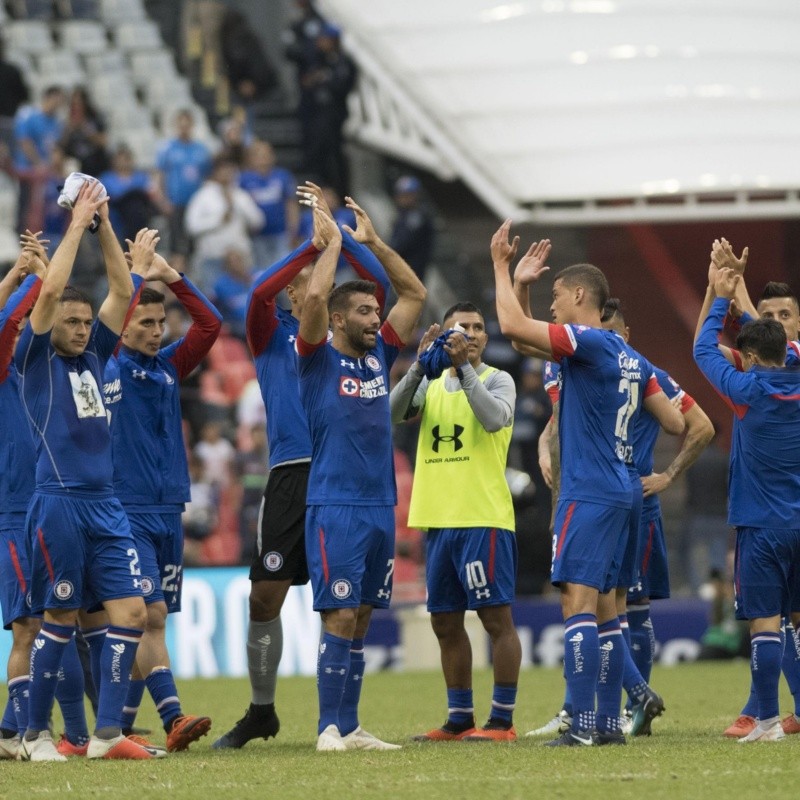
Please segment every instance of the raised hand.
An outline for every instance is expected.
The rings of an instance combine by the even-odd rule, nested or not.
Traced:
[[[718,270],[714,286],[717,297],[721,297],[729,299],[733,298],[738,284],[742,279],[742,275],[731,268],[727,267],[723,267]]]
[[[514,281],[524,285],[529,285],[537,281],[550,268],[545,265],[551,251],[552,247],[549,239],[544,239],[538,242],[534,242],[518,263],[514,273]]]
[[[153,262],[156,247],[161,238],[158,235],[158,231],[154,229],[142,228],[137,233],[134,241],[126,239],[130,255],[130,262],[132,272],[143,277],[146,276]]]
[[[337,241],[341,242],[341,232],[333,219],[320,208],[316,205],[313,209],[313,234],[312,241],[315,247],[321,250],[326,248],[331,244]]]
[[[515,258],[518,250],[520,240],[519,236],[515,236],[513,240],[509,241],[510,228],[512,223],[511,219],[506,219],[492,237],[490,249],[494,266],[504,266],[508,269]]]
[[[734,252],[732,247],[726,239],[722,238],[721,240],[715,240],[712,245],[711,256],[711,263],[709,267],[709,284],[712,285],[716,282],[716,278],[719,270],[725,268],[733,269],[738,275],[743,275],[745,270],[749,253],[749,248],[745,247],[742,252],[741,256],[737,257]]]
[[[39,258],[43,263],[46,268],[49,264],[49,259],[47,255],[46,245],[50,244],[50,240],[41,239],[42,233],[41,231],[34,233],[27,229],[20,236],[20,245],[23,249],[27,249],[37,254]]]
[[[321,209],[325,214],[332,218],[334,217],[325,198],[321,187],[310,181],[305,181],[304,185],[298,185],[296,193],[301,204],[312,208],[317,207]]]
[[[438,323],[434,323],[426,330],[420,340],[417,352],[418,358],[423,355],[441,332],[441,328]]]
[[[374,228],[372,221],[364,210],[350,197],[346,195],[345,200],[345,206],[353,211],[356,217],[357,226],[355,231],[348,226],[343,226],[343,229],[350,233],[357,242],[364,244],[368,246],[377,242],[379,238]]]
[[[180,273],[172,267],[169,264],[160,254],[155,253],[150,267],[144,277],[148,281],[160,281],[166,284],[173,283],[181,279]]]
[[[72,209],[72,224],[88,229],[93,222],[95,214],[108,203],[108,195],[100,197],[104,190],[102,184],[95,180],[85,182],[80,189]]]

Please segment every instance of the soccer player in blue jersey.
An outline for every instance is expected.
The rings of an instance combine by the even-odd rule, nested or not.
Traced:
[[[498,318],[504,335],[560,361],[562,377],[559,424],[561,455],[561,489],[555,524],[552,581],[560,588],[565,627],[565,675],[574,710],[572,728],[551,744],[558,745],[586,745],[625,742],[618,729],[624,647],[613,594],[626,541],[632,500],[630,479],[624,461],[630,422],[642,404],[666,422],[673,410],[644,359],[615,333],[601,329],[601,312],[610,292],[603,272],[591,265],[575,265],[559,272],[553,286],[552,325],[527,316],[516,295],[509,271],[518,249],[519,237],[509,243],[510,219],[494,234],[491,247],[495,275]],[[533,283],[548,267],[534,264],[523,282]],[[669,431],[679,434],[684,426],[679,418]],[[595,718],[595,694],[598,701]]]
[[[783,327],[774,320],[758,320],[746,323],[736,340],[746,372],[736,370],[719,350],[718,339],[726,313],[742,275],[725,266],[717,271],[713,281],[714,299],[695,340],[694,353],[696,363],[734,412],[729,491],[729,523],[736,527],[735,585],[737,618],[749,620],[751,636],[751,675],[757,697],[757,726],[739,742],[776,741],[785,736],[779,715],[778,686],[783,650],[781,638],[781,616],[790,611],[796,627],[800,622],[800,470],[800,376],[795,368],[785,368],[787,339]]]
[[[110,433],[101,393],[104,366],[115,349],[134,290],[122,251],[108,221],[107,201],[98,182],[86,182],[77,197],[70,225],[47,270],[38,300],[16,348],[15,363],[19,376],[22,402],[32,430],[36,451],[36,488],[28,511],[27,524],[31,555],[32,612],[44,612],[43,623],[32,649],[28,725],[21,747],[21,758],[39,761],[62,761],[46,726],[64,653],[72,638],[79,609],[103,603],[110,620],[102,655],[97,722],[86,753],[89,758],[149,759],[156,755],[122,736],[120,719],[137,648],[146,619],[136,550],[123,509],[113,495]],[[97,213],[100,217],[98,234],[106,265],[110,289],[95,321],[87,298],[67,285],[82,236]]]
[[[297,357],[294,347],[309,277],[324,245],[319,237],[307,241],[260,276],[248,299],[246,329],[267,414],[270,471],[259,517],[259,528],[250,570],[251,584],[247,651],[252,700],[245,714],[232,729],[213,743],[213,748],[242,747],[251,739],[275,737],[280,727],[274,704],[277,674],[282,652],[283,633],[280,613],[290,586],[306,584],[309,579],[305,548],[306,495],[311,456],[311,440],[297,385]],[[388,289],[388,278],[378,259],[366,246],[355,241],[349,233],[343,231],[340,264],[343,260],[361,277],[375,280],[378,302],[383,309]],[[332,216],[319,187],[309,181],[297,191],[327,215]],[[292,307],[288,311],[277,306],[276,297],[285,288]],[[353,657],[363,663],[363,651]]]
[[[166,615],[180,611],[183,555],[181,516],[185,503],[190,500],[188,466],[183,438],[179,385],[203,360],[216,340],[221,327],[221,315],[189,279],[176,272],[155,250],[158,232],[142,230],[131,245],[132,272],[146,281],[162,281],[192,317],[192,325],[183,337],[165,347],[161,346],[165,323],[164,294],[151,287],[144,287],[123,332],[119,353],[108,361],[104,375],[104,400],[110,419],[114,468],[114,491],[129,519],[139,559],[143,595],[147,609],[147,625],[138,650],[134,675],[124,709],[123,732],[130,735],[145,685],[152,696],[166,732],[168,752],[182,751],[210,730],[211,720],[206,716],[183,715],[165,641]]]
[[[300,395],[311,433],[312,455],[307,497],[306,548],[316,610],[322,613],[323,630],[317,672],[320,711],[317,750],[340,751],[353,747],[381,750],[397,748],[365,733],[358,724],[358,707],[364,665],[356,655],[363,645],[373,607],[386,608],[391,598],[394,560],[394,506],[396,502],[389,400],[389,371],[405,341],[412,335],[427,293],[411,268],[377,236],[367,214],[350,198],[346,199],[359,221],[353,238],[369,247],[382,263],[399,298],[382,324],[374,283],[359,281],[344,283],[331,292],[342,236],[332,221],[319,209],[314,209],[317,231],[327,245],[309,280],[297,340]],[[327,342],[329,323],[333,334]]]

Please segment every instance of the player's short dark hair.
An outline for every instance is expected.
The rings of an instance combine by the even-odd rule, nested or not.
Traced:
[[[796,295],[792,290],[788,283],[770,281],[765,286],[758,301],[760,301],[778,298],[784,298],[791,299],[800,309],[800,303]]]
[[[143,287],[139,296],[138,305],[158,304],[159,303],[163,304],[165,300],[165,295],[158,291],[149,287]]]
[[[480,308],[473,303],[468,301],[460,301],[451,306],[444,314],[442,319],[443,323],[453,315],[458,312],[476,313],[484,319],[484,315]]]
[[[330,294],[328,300],[328,308],[329,314],[346,312],[350,303],[350,297],[354,294],[361,293],[375,296],[377,290],[377,286],[374,282],[363,280],[354,280],[342,284],[334,289]]]
[[[41,96],[44,100],[44,98],[49,98],[55,95],[64,95],[65,93],[64,87],[54,84],[46,87],[42,92]]]
[[[746,323],[742,328],[736,339],[736,347],[743,353],[752,352],[764,361],[777,364],[784,364],[786,357],[787,338],[783,326],[774,319],[757,319]]]
[[[555,277],[556,281],[560,281],[569,286],[583,286],[592,296],[596,300],[597,309],[602,312],[604,307],[610,296],[610,290],[607,279],[602,271],[594,265],[582,263],[570,266],[561,270]]]
[[[67,285],[63,291],[59,301],[61,303],[73,302],[84,303],[90,306],[92,305],[91,300],[88,295],[73,286]]]
[[[624,326],[624,314],[622,302],[619,298],[611,297],[604,304],[601,317],[601,322],[605,323],[609,321],[618,316]]]

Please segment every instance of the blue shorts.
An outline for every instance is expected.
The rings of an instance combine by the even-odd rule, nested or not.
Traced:
[[[309,506],[306,515],[306,553],[314,597],[314,611],[342,608],[356,608],[363,604],[379,608],[387,608],[391,599],[394,564],[395,517],[393,506],[352,506],[329,505],[325,506]]]
[[[639,540],[643,500],[641,481],[637,473],[631,481],[632,493],[632,502],[625,539],[620,541],[611,570],[617,569],[616,573],[612,572],[608,577],[606,583],[607,588],[628,588],[636,583],[639,570],[639,557],[640,549]]]
[[[25,530],[25,512],[16,515],[5,514],[0,522],[0,606],[2,606],[2,622],[5,629],[10,630],[13,622],[20,619],[36,616],[31,612],[30,581],[30,570],[27,541]]]
[[[639,537],[639,575],[637,580],[628,591],[627,602],[636,605],[645,598],[656,599],[670,598],[670,583],[666,544],[660,510],[651,516],[642,518]]]
[[[180,512],[155,512],[138,513],[132,509],[126,511],[130,523],[131,531],[140,560],[141,580],[142,593],[146,604],[166,602],[168,613],[175,613],[181,610],[182,567],[183,559],[183,535]]]
[[[33,612],[41,612],[46,609],[64,609],[91,608],[107,600],[142,595],[139,559],[124,510],[116,498],[93,499],[85,497],[54,495],[35,492],[32,499],[26,522],[31,555],[31,607]]]
[[[558,500],[554,527],[551,581],[556,587],[561,583],[572,583],[593,587],[604,593],[614,586],[606,586],[610,576],[618,571],[620,564],[614,565],[614,560],[622,541],[627,542],[630,508],[611,506],[580,500]]]
[[[514,601],[517,566],[517,549],[515,535],[509,530],[490,528],[462,528],[458,529],[430,529],[427,534],[426,580],[428,597],[427,608],[429,612],[447,612],[510,604]]]
[[[735,606],[737,619],[747,620],[765,618],[800,611],[800,529],[767,529],[740,527],[736,529],[736,544],[734,574],[735,578]]]

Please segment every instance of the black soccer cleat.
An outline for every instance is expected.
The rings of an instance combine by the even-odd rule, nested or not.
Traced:
[[[594,732],[593,737],[594,744],[598,746],[611,745],[625,745],[627,744],[625,736],[622,731],[617,730],[613,731],[601,732],[598,731]]]
[[[650,736],[652,732],[651,725],[652,721],[658,716],[662,715],[665,709],[664,701],[657,693],[648,687],[642,700],[634,705],[631,709],[632,713],[631,736]]]
[[[575,732],[570,729],[564,732],[556,739],[546,742],[545,746],[553,747],[574,746],[594,746],[595,742],[591,731],[583,731]]]
[[[266,740],[271,737],[275,737],[280,730],[280,723],[274,709],[274,705],[258,706],[251,704],[243,717],[237,721],[233,728],[211,744],[212,749],[240,748],[253,739],[261,738]]]

